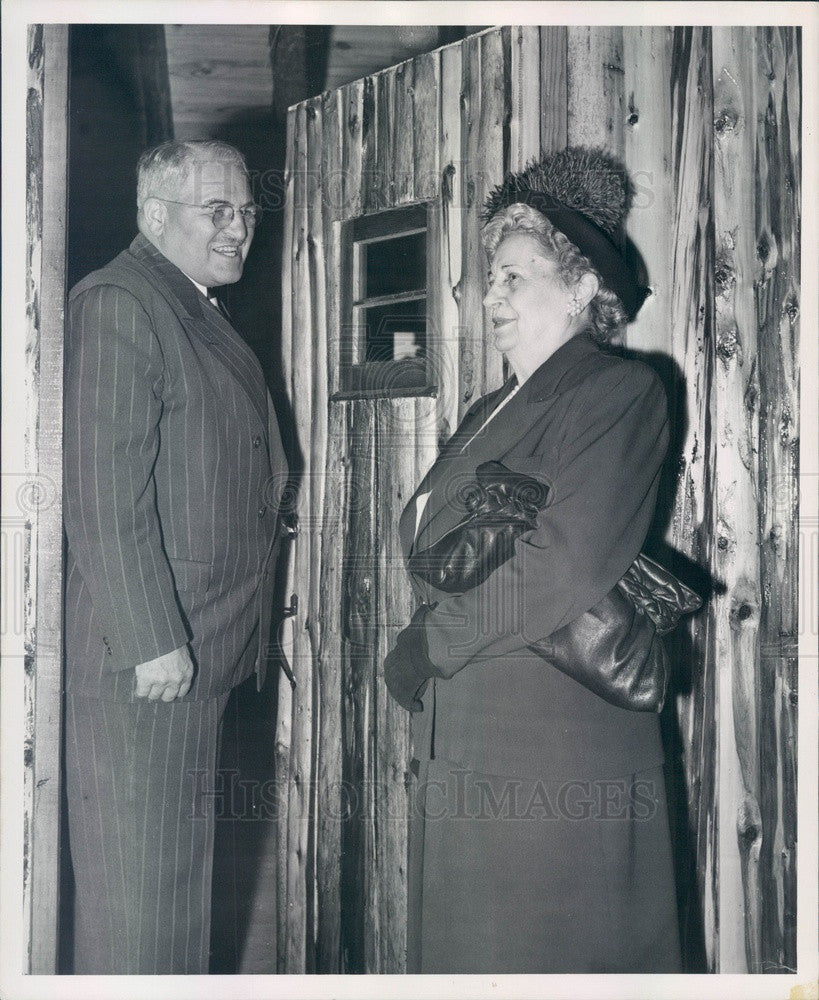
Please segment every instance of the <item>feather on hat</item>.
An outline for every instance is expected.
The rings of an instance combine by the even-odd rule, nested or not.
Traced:
[[[482,216],[485,222],[500,209],[517,201],[514,195],[535,192],[545,194],[567,207],[579,212],[612,237],[616,235],[628,210],[631,194],[631,188],[625,171],[616,159],[602,150],[579,147],[570,147],[538,160],[532,160],[520,172],[507,174],[502,183],[492,191],[486,200]]]

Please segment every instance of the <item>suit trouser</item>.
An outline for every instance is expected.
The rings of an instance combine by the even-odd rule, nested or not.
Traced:
[[[70,845],[75,881],[74,941],[74,973],[135,974],[208,973],[210,936],[211,882],[216,805],[214,793],[221,720],[228,694],[204,701],[120,703],[68,694],[66,698],[66,780]]]

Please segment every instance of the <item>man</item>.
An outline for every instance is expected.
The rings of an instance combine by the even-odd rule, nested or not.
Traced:
[[[277,511],[286,465],[273,409],[257,359],[209,296],[209,289],[239,281],[258,219],[243,158],[235,148],[219,142],[167,142],[143,154],[138,167],[138,235],[127,250],[70,292],[65,381],[66,673],[66,775],[71,853],[76,889],[74,940],[76,973],[208,973],[215,774],[221,718],[230,691],[256,670],[261,687],[265,666],[277,541]]]

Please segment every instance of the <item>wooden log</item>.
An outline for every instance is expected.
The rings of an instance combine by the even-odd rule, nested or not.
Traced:
[[[542,26],[540,30],[541,63],[540,68],[541,96],[540,146],[543,154],[557,151],[564,148],[567,144],[568,108],[568,34],[566,26]]]
[[[759,796],[762,828],[759,972],[793,972],[796,967],[796,782],[798,607],[798,569],[806,552],[800,553],[798,516],[800,227],[800,100],[797,31],[784,28],[755,28],[755,118],[757,125],[755,160],[755,285],[755,304],[759,327],[759,453],[761,594],[759,682],[758,686],[760,783]],[[802,572],[811,580],[815,559]]]
[[[360,215],[362,210],[362,174],[365,142],[369,142],[373,125],[372,78],[357,81],[342,89],[343,114],[342,127],[342,160],[343,204],[336,214],[337,219],[349,219]]]
[[[339,364],[340,302],[338,283],[339,249],[339,228],[334,220],[337,209],[334,197],[341,189],[342,125],[341,93],[326,93],[322,100],[322,134],[323,254],[326,267],[325,309],[326,347],[321,367],[325,386],[315,385],[315,420],[327,423],[326,458],[321,466],[324,477],[324,510],[315,512],[322,525],[320,544],[315,545],[320,557],[319,599],[314,611],[320,624],[316,670],[319,681],[317,702],[318,720],[316,767],[316,891],[316,970],[335,974],[340,971],[341,909],[341,820],[342,798],[341,748],[342,742],[341,709],[341,589],[343,584],[344,490],[344,406],[335,403],[329,411],[326,396],[332,371]]]
[[[299,611],[295,622],[293,671],[296,682],[293,701],[292,743],[290,757],[290,788],[287,824],[287,941],[284,966],[288,972],[305,972],[308,966],[308,889],[311,864],[310,847],[313,735],[313,694],[314,680],[312,647],[305,626],[305,606],[309,601],[312,532],[308,530],[300,533],[295,541],[293,585],[288,591],[298,595]],[[304,469],[299,492],[299,515],[305,522],[309,520],[313,484],[310,463],[310,440],[312,417],[312,366],[314,362],[311,335],[312,324],[308,240],[308,210],[307,105],[297,105],[291,124],[294,132],[293,190],[294,206],[292,312],[292,404],[297,443],[304,460]]]
[[[508,29],[500,29],[467,38],[463,43],[462,82],[462,142],[464,169],[461,179],[462,191],[462,242],[463,250],[459,291],[459,323],[461,328],[459,368],[460,385],[459,416],[477,397],[502,382],[502,357],[489,346],[490,339],[482,304],[486,266],[486,260],[480,238],[480,212],[488,192],[503,178],[508,156],[510,37]]]
[[[365,146],[365,160],[371,180],[364,206],[365,212],[374,212],[394,207],[395,202],[396,181],[393,175],[394,153],[397,123],[394,112],[395,100],[396,78],[394,70],[388,70],[378,74],[373,78],[374,110],[374,144]]]
[[[624,140],[624,100],[623,29],[619,27],[597,26],[569,26],[568,31],[567,61],[568,71],[568,114],[567,137],[568,145],[603,146],[616,155],[622,155]]]
[[[282,286],[282,296],[281,359],[283,384],[289,388],[292,384],[293,358],[293,273],[291,265],[294,248],[295,203],[296,185],[294,174],[296,145],[295,128],[295,111],[291,110],[288,114],[287,143],[283,181],[284,210],[282,259],[284,263],[281,276]]]
[[[341,886],[342,818],[346,803],[343,793],[342,755],[340,749],[343,745],[342,706],[342,669],[343,665],[341,612],[347,568],[344,561],[344,540],[346,532],[345,486],[346,442],[346,403],[334,402],[330,409],[326,471],[325,511],[321,544],[321,578],[319,612],[321,620],[321,641],[318,660],[320,683],[318,699],[319,723],[317,746],[317,841],[316,878],[318,897],[316,920],[316,971],[336,974],[341,971]]]
[[[375,152],[378,139],[377,100],[377,77],[371,76],[363,79],[362,118],[360,138],[361,146],[361,184],[360,209],[355,215],[376,210],[380,205],[379,173],[375,165]]]
[[[323,118],[324,138],[321,161],[324,242],[327,276],[326,297],[328,387],[331,392],[337,392],[339,371],[341,363],[341,298],[339,284],[340,250],[340,226],[336,223],[344,217],[344,161],[345,103],[343,91],[325,92],[323,99]]]
[[[461,118],[461,189],[459,198],[462,242],[461,272],[457,290],[459,313],[459,419],[482,389],[483,323],[481,317],[480,290],[482,286],[476,278],[476,260],[481,252],[477,219],[476,173],[480,170],[478,139],[481,89],[480,36],[466,37],[462,44]]]
[[[307,871],[307,904],[308,972],[315,971],[315,949],[316,929],[320,911],[317,900],[319,885],[316,875],[316,862],[319,818],[317,768],[323,718],[321,712],[323,676],[320,655],[322,636],[321,574],[322,566],[322,530],[325,507],[328,434],[328,332],[326,283],[329,275],[324,237],[324,203],[321,171],[315,167],[322,164],[324,141],[322,97],[316,97],[306,105],[307,157],[307,227],[306,238],[311,320],[307,333],[309,339],[310,407],[305,446],[309,446],[310,507],[308,520],[310,540],[309,585],[304,626],[309,640],[309,653],[313,666],[313,727],[311,743],[309,859]],[[337,745],[332,755],[337,759]]]
[[[715,568],[726,590],[715,598],[717,655],[720,666],[719,701],[719,804],[720,914],[744,913],[745,920],[720,920],[719,971],[728,973],[759,972],[761,903],[759,879],[759,858],[762,834],[759,801],[758,725],[756,703],[760,601],[757,516],[758,362],[754,292],[755,262],[754,187],[745,182],[747,164],[753,163],[756,125],[753,101],[755,46],[750,28],[713,28],[714,116],[714,190],[716,355],[713,403],[717,451],[715,526],[718,538]]]
[[[375,880],[372,739],[374,663],[377,651],[375,539],[376,529],[374,496],[376,423],[374,402],[363,400],[349,403],[345,440],[347,469],[345,508],[347,515],[345,530],[343,631],[344,635],[344,667],[342,709],[344,721],[344,741],[342,749],[342,772],[347,802],[343,833],[342,873],[342,952],[344,972],[377,971],[377,884]]]
[[[540,29],[532,26],[518,26],[510,29],[511,41],[511,92],[510,145],[508,169],[515,171],[522,169],[528,162],[540,156],[541,104],[541,70]]]
[[[414,177],[413,198],[417,201],[431,201],[438,196],[440,188],[439,176],[440,128],[440,107],[442,96],[440,80],[441,66],[441,52],[435,51],[418,56],[412,63],[414,75],[412,94],[414,111],[413,144],[414,163],[413,168]]]
[[[313,66],[310,61],[308,30],[305,25],[281,25],[271,25],[266,32],[269,51],[268,61],[272,77],[272,110],[276,120],[286,119],[289,107],[315,92]],[[270,79],[258,73],[254,80],[246,80],[247,69],[254,66],[256,54],[254,48],[258,30],[265,26],[234,26],[229,33],[229,44],[239,49],[226,67],[206,65],[198,76],[231,74],[234,78],[239,100],[244,96],[244,108],[257,102],[252,100],[253,84],[262,89],[262,103],[267,104]],[[203,30],[186,26],[187,31]],[[201,43],[196,54],[201,54]]]
[[[390,118],[393,137],[393,154],[390,184],[390,195],[389,206],[404,204],[415,200],[415,146],[420,137],[416,135],[415,104],[415,60],[400,63],[394,70],[388,72],[392,79],[392,94]],[[383,166],[389,170],[389,162]]]
[[[27,229],[25,390],[26,404],[25,478],[17,492],[25,572],[23,616],[24,652],[24,804],[23,911],[26,970],[36,975],[57,973],[61,815],[62,671],[62,399],[64,320],[66,285],[65,255],[68,82],[68,27],[64,25],[33,25],[28,30],[28,92],[26,114]],[[13,525],[17,518],[13,509],[3,511]]]
[[[447,291],[444,272],[447,261],[446,257],[448,250],[441,236],[441,222],[443,207],[440,200],[429,210],[427,237],[428,254],[427,267],[427,332],[428,382],[435,387],[439,414],[434,420],[432,428],[425,428],[424,432],[436,434],[436,426],[449,428],[449,420],[455,419],[457,411],[457,372],[453,370],[457,365],[458,346],[457,323],[457,308],[452,298],[449,318],[443,315],[443,300]],[[455,330],[449,329],[445,324],[455,321]]]
[[[294,704],[293,693],[288,680],[283,672],[280,676],[275,745],[276,777],[280,805],[276,816],[277,860],[277,972],[287,972],[289,911],[288,904],[289,857],[288,846],[288,829],[290,782],[290,763]],[[285,192],[283,237],[283,261],[292,263],[294,251],[295,199],[298,188],[295,176],[296,142],[296,115],[293,109],[288,115],[286,163],[284,180]],[[293,349],[293,268],[285,265],[282,271],[282,376],[285,385],[291,393],[294,362]],[[291,666],[295,661],[294,632],[295,624],[291,617],[283,630],[287,637],[286,657]],[[295,545],[290,544],[286,589],[288,599],[293,593],[294,578],[293,557]]]
[[[713,374],[713,247],[709,229],[713,158],[711,44],[709,30],[682,28],[674,30],[671,81],[672,107],[672,148],[677,150],[674,167],[674,218],[671,230],[672,255],[671,304],[672,348],[681,376],[682,393],[671,400],[672,426],[688,428],[681,446],[671,541],[675,548],[703,567],[711,567],[713,540],[711,504],[715,448],[710,419],[710,403]],[[691,669],[676,705],[683,742],[689,833],[696,862],[697,904],[700,912],[687,919],[684,932],[685,952],[696,951],[697,925],[701,923],[706,969],[715,972],[717,959],[718,909],[718,874],[716,792],[716,749],[713,738],[716,722],[716,662],[714,645],[715,613],[712,601],[704,613],[687,623],[679,644]]]
[[[627,233],[642,260],[651,292],[634,321],[628,326],[626,340],[629,347],[669,356],[672,350],[671,302],[672,250],[668,236],[673,222],[673,185],[671,136],[671,94],[672,28],[663,27],[631,27],[623,29],[623,54],[625,109],[624,136],[624,162],[635,193],[627,220]]]
[[[394,644],[398,631],[408,623],[414,610],[414,597],[404,565],[398,533],[398,519],[405,503],[415,488],[415,453],[411,443],[415,437],[415,399],[379,400],[376,405],[377,459],[376,508],[378,568],[378,624],[375,689],[373,702],[375,707],[374,786],[375,851],[379,937],[376,971],[383,974],[406,972],[408,791],[409,783],[409,714],[388,695],[383,675],[383,660]]]
[[[482,302],[485,291],[487,261],[480,240],[480,214],[489,191],[502,180],[510,165],[510,125],[512,117],[511,92],[511,27],[480,35],[480,54],[481,84],[479,125],[476,135],[478,155],[474,199],[466,232],[470,238],[470,245],[466,248],[464,265],[474,285],[475,303],[469,315],[476,331],[480,331],[483,375],[478,392],[483,394],[501,385],[504,377],[503,356],[491,346],[490,326]],[[477,237],[472,244],[473,235]]]
[[[370,133],[374,130],[373,117],[374,110],[371,88],[371,82],[370,78],[350,84],[341,90],[342,115],[341,124],[341,203],[334,208],[334,217],[339,223],[361,215],[365,195],[363,190],[369,182],[366,174],[365,143],[372,143]],[[343,371],[355,358],[357,347],[354,331],[346,326],[339,327],[337,340],[332,344],[333,358],[330,368],[331,392],[336,393],[347,386],[343,381]],[[348,253],[339,257],[339,305],[344,324],[348,324],[352,313],[350,303],[353,297],[354,261]],[[336,232],[336,242],[340,239],[342,233]],[[338,188],[334,182],[333,191]]]
[[[462,92],[462,45],[446,47],[441,53],[440,153],[439,199],[430,223],[429,246],[437,249],[437,256],[432,262],[438,264],[438,276],[430,275],[430,303],[433,315],[439,324],[439,336],[435,365],[439,373],[438,420],[442,436],[448,436],[456,429],[460,414],[460,343],[462,332],[459,311],[461,289],[463,236],[463,213],[462,206],[463,184],[461,96]]]
[[[174,125],[170,91],[168,51],[166,44],[166,27],[162,25],[137,25],[129,26],[119,25],[119,31],[125,41],[132,32],[135,40],[129,48],[129,54],[134,64],[130,73],[138,82],[138,96],[141,118],[144,130],[143,143],[145,149],[174,137]]]
[[[439,425],[438,410],[434,399],[427,397],[415,397],[415,424],[416,430],[415,439],[413,472],[404,500],[405,505],[419,484],[435,462],[439,449],[439,435],[435,432]],[[409,759],[414,755],[414,748],[410,742]],[[413,730],[410,726],[410,737]],[[412,611],[416,609],[413,604]]]
[[[294,693],[288,677],[282,669],[279,674],[276,723],[274,738],[274,756],[276,780],[276,810],[275,819],[276,853],[276,924],[275,963],[278,974],[288,972],[287,957],[289,909],[288,904],[288,827],[290,784],[290,765],[294,704]],[[295,661],[294,617],[286,617],[280,628],[279,639],[283,654],[291,666]],[[293,561],[295,545],[289,544],[283,552],[288,561],[287,574],[288,583],[293,577]]]

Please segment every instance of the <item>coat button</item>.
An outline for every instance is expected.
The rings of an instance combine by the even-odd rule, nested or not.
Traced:
[[[263,518],[265,514],[267,508],[263,506],[258,509],[258,516],[259,518]]]
[[[252,441],[254,448],[259,448],[262,442],[261,435],[255,435]]]

